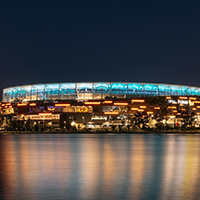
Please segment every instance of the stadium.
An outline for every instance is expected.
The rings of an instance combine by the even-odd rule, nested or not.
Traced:
[[[69,123],[74,126],[78,127],[100,128],[111,125],[120,126],[126,124],[130,125],[131,120],[135,114],[139,113],[150,118],[162,112],[162,107],[167,108],[166,119],[166,123],[173,125],[181,120],[184,114],[189,116],[195,116],[195,126],[199,126],[200,102],[200,87],[187,86],[183,85],[144,83],[122,82],[118,83],[114,82],[92,82],[88,83],[52,83],[16,86],[3,89],[2,101],[0,106],[1,114],[4,118],[12,117],[12,120],[30,121],[34,124],[38,124],[43,127],[47,126],[52,127],[59,127],[66,128]],[[153,125],[153,120],[151,120]]]

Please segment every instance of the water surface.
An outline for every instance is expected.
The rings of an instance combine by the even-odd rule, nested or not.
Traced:
[[[183,199],[195,200],[200,199],[200,135],[157,135],[139,134],[137,135],[125,134],[25,134],[23,135],[0,135],[0,199],[11,200],[34,200],[38,199],[45,200],[70,199],[95,199],[101,199],[110,200],[115,199],[158,200],[156,199],[169,200]]]

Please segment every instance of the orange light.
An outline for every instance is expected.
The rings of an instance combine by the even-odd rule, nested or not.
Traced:
[[[25,103],[18,103],[17,105],[18,107],[23,106],[27,106],[27,104]]]
[[[57,107],[69,107],[71,105],[68,103],[58,103],[54,105]]]
[[[9,108],[12,108],[12,106],[9,106]]]
[[[184,104],[179,104],[180,106],[184,106]]]
[[[178,107],[174,106],[169,106],[168,109],[176,109]]]
[[[196,98],[194,97],[189,97],[190,100],[196,100]]]
[[[186,109],[181,109],[182,111],[186,111]]]
[[[154,109],[159,110],[161,108],[159,107],[154,107]]]
[[[188,99],[188,97],[179,96],[181,97],[178,98],[183,99]]]
[[[140,106],[140,108],[146,108],[146,106]]]
[[[197,114],[200,115],[199,111]]]
[[[192,110],[196,110],[196,108],[192,108]]]
[[[36,106],[36,103],[30,103],[29,106]]]
[[[137,102],[142,103],[140,102],[145,102],[145,100],[141,99],[134,99],[130,100],[133,102]]]
[[[118,112],[115,111],[111,112],[104,112],[105,115],[118,115],[120,113]]]
[[[106,104],[110,104],[114,101],[109,100],[105,100],[104,103]]]
[[[132,107],[131,110],[138,110],[138,108]]]
[[[6,103],[6,105],[11,105],[11,103]]]
[[[174,118],[177,116],[172,115],[167,116],[169,117]]]
[[[171,99],[171,97],[167,96],[166,99]]]
[[[5,106],[5,104],[3,104],[0,106]]]
[[[115,102],[114,105],[119,106],[127,106],[129,104],[127,103]]]
[[[200,101],[194,101],[194,103],[200,103]]]
[[[100,102],[84,102],[85,105],[100,105],[102,103]]]
[[[200,108],[200,106],[197,106],[197,108]]]
[[[144,110],[142,109],[138,109],[138,112],[144,112]]]
[[[173,110],[173,112],[177,112],[177,110]]]
[[[8,108],[8,106],[5,106],[5,108]]]
[[[181,115],[181,113],[177,113],[177,115]]]
[[[46,113],[48,112],[44,113],[39,113],[37,114],[41,116],[52,115],[52,113]]]
[[[147,114],[153,114],[153,112],[152,111],[148,111]]]

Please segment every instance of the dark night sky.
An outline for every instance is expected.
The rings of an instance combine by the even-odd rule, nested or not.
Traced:
[[[190,1],[186,0],[176,1],[172,0],[164,1],[153,1],[116,0],[112,1],[94,0],[58,0],[0,0],[0,90],[6,87],[16,85],[34,83],[76,81],[114,81],[118,82],[122,81],[166,83],[173,83],[200,86],[200,1]]]

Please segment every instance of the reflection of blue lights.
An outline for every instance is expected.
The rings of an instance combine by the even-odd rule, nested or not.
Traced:
[[[187,95],[185,96],[194,95],[200,95],[200,87],[194,87],[178,85],[161,84],[141,83],[107,83],[109,82],[101,83],[97,83],[70,83],[40,84],[19,86],[7,88],[3,90],[3,101],[12,101],[21,97],[23,99],[31,99],[33,95],[36,100],[51,99],[52,97],[56,97],[53,99],[65,99],[65,97],[70,96],[71,99],[77,99],[79,93],[83,94],[85,93],[104,94],[109,94],[109,92],[112,97],[112,94],[120,94],[125,95],[124,98],[128,95],[139,95],[148,96],[155,95],[153,96],[160,95]]]

